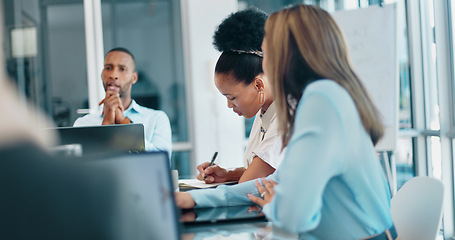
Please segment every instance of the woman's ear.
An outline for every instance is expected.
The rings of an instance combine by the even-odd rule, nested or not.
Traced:
[[[260,75],[258,75],[254,80],[254,85],[257,90],[262,90],[264,89],[265,83],[263,77]]]

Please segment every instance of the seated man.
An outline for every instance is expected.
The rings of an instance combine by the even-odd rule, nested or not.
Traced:
[[[109,125],[118,124],[143,123],[145,130],[145,147],[146,151],[167,151],[170,157],[171,153],[172,142],[170,122],[168,116],[162,111],[151,109],[138,105],[131,97],[131,93],[132,85],[136,83],[138,79],[138,75],[135,69],[135,60],[131,52],[124,48],[114,48],[105,55],[104,66],[101,76],[106,93],[105,97],[99,104],[104,104],[103,110],[95,113],[88,114],[75,120],[74,126]]]

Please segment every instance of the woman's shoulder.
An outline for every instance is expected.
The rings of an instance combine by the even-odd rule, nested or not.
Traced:
[[[323,79],[325,80],[319,80],[312,83],[307,86],[304,91],[302,95],[302,100],[307,100],[310,98],[319,97],[318,101],[324,99],[328,101],[334,107],[338,109],[340,108],[345,110],[350,109],[355,110],[355,105],[350,95],[345,88],[340,85],[333,80],[329,80]]]
[[[325,93],[330,95],[333,94],[347,94],[347,92],[344,88],[334,81],[333,80],[323,79],[325,80],[320,80],[310,83],[305,89],[303,93],[303,95],[305,95],[309,93]]]
[[[311,83],[307,86],[303,92],[302,97],[303,98],[310,96],[314,94],[321,96],[323,96],[331,100],[336,102],[340,101],[343,102],[347,100],[352,100],[352,99],[347,90],[336,82],[332,80],[325,79],[323,80],[319,80]]]

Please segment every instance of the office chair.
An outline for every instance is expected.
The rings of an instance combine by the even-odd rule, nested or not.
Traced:
[[[406,183],[403,186],[391,200],[391,210],[392,218],[396,228],[397,233],[401,240],[426,240],[435,239],[439,231],[439,224],[441,220],[444,189],[443,183],[436,179],[428,177],[414,177]]]

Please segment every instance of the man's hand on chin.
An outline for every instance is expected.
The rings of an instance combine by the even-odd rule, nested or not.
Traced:
[[[102,125],[111,125],[115,124],[115,110],[111,109],[104,109],[103,112],[103,120]]]
[[[121,108],[117,108],[115,112],[115,123],[118,124],[124,124],[131,123],[131,122],[128,118],[124,116],[123,110]]]
[[[100,105],[104,103],[103,114],[103,120],[102,125],[107,125],[120,124],[125,118],[124,114],[123,113],[124,110],[123,105],[118,92],[110,91],[106,91],[106,95],[104,99],[99,103]]]

